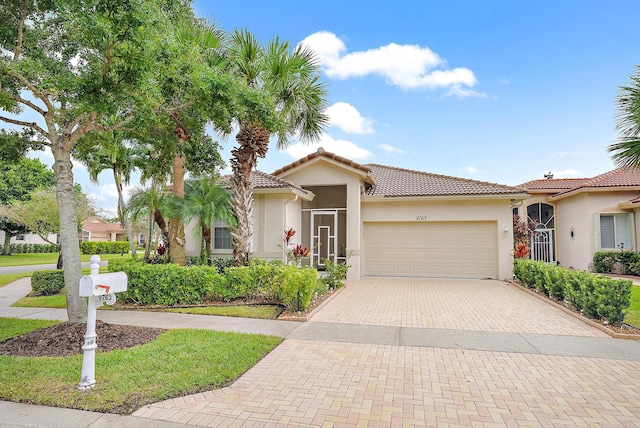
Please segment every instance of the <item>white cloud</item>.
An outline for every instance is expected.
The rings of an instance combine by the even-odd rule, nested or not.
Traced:
[[[487,98],[485,93],[478,92],[471,89],[464,88],[458,84],[454,84],[450,89],[444,96],[453,96],[459,99],[462,99],[472,97]]]
[[[501,83],[505,85],[509,85],[510,83],[511,82],[507,79],[504,78],[500,80]]]
[[[394,43],[364,51],[346,53],[347,49],[343,41],[334,34],[326,30],[309,35],[301,43],[316,51],[326,75],[332,78],[344,80],[348,78],[369,75],[380,75],[390,84],[407,90],[424,88],[431,89],[446,88],[454,85],[472,87],[477,83],[474,73],[470,69],[462,67],[451,69],[446,68],[446,61],[427,47],[422,47],[418,45],[401,45]],[[463,95],[465,91],[458,91],[456,95]]]
[[[460,171],[462,171],[473,174],[480,173],[481,171],[481,170],[474,166],[467,166],[465,167],[459,168]]]
[[[99,202],[103,202],[105,201],[105,197],[103,195],[96,193],[90,192],[92,193],[88,193],[87,196],[89,199],[94,200]]]
[[[388,144],[380,144],[377,146],[387,153],[405,154],[407,153],[403,150]]]
[[[329,117],[329,125],[332,126],[334,125],[340,127],[343,131],[348,133],[364,135],[373,133],[373,122],[371,119],[363,117],[357,109],[348,103],[342,102],[337,102],[326,109],[326,112]]]
[[[576,170],[572,169],[564,169],[566,170],[556,171],[552,171],[551,174],[552,172],[554,178],[567,178],[578,177],[580,173]],[[545,172],[539,175],[543,176],[549,172]]]
[[[298,159],[317,151],[317,149],[321,147],[327,151],[352,160],[359,160],[374,156],[371,152],[364,148],[360,147],[349,141],[343,140],[336,140],[327,134],[323,134],[319,141],[313,144],[309,144],[297,143],[289,146],[289,147],[283,151],[295,159]]]

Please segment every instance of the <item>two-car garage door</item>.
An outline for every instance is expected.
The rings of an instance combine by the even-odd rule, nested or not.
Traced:
[[[464,278],[497,278],[497,222],[418,222],[396,223],[364,223],[364,274],[370,276],[394,276]]]

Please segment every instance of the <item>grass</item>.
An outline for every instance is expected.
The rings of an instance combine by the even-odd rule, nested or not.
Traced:
[[[20,319],[0,317],[0,342],[23,334],[35,330],[52,326],[58,324],[60,321],[48,320],[40,320]]]
[[[625,315],[624,322],[635,326],[640,328],[640,286],[633,285],[631,291],[631,303],[629,308],[625,311]]]
[[[67,308],[66,295],[64,294],[56,294],[49,296],[30,296],[24,297],[10,306],[14,307],[46,308]]]
[[[40,264],[56,264],[58,259],[58,253],[23,253],[25,254],[0,255],[0,267],[15,266],[37,265]],[[100,256],[102,261],[124,257],[130,257],[130,255],[120,256],[120,254],[102,254]],[[81,255],[81,261],[86,262],[90,261],[91,255]]]
[[[172,312],[193,314],[223,316],[251,318],[266,319],[276,319],[283,312],[283,307],[274,305],[260,305],[256,306],[214,306],[202,307],[180,308],[174,308],[162,309],[163,312]]]
[[[0,355],[0,399],[18,402],[112,413],[129,414],[144,405],[166,399],[214,389],[228,385],[249,369],[281,342],[281,338],[270,336],[187,329],[175,329],[162,334],[155,340],[141,346],[104,353],[98,352],[96,356],[96,385],[91,391],[77,391],[76,386],[79,381],[82,367],[82,355],[67,357],[20,357]],[[29,320],[11,319],[10,324],[20,324]],[[0,331],[4,332],[5,319],[0,319]]]

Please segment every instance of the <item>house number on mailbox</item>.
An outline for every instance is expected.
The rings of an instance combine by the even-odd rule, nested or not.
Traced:
[[[423,221],[427,220],[427,216],[425,215],[418,215],[417,217],[416,215],[416,220],[419,221]]]

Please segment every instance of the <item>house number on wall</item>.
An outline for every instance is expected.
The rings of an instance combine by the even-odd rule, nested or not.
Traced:
[[[418,215],[417,217],[416,215],[416,220],[419,221],[425,221],[427,220],[427,216],[425,215]]]

